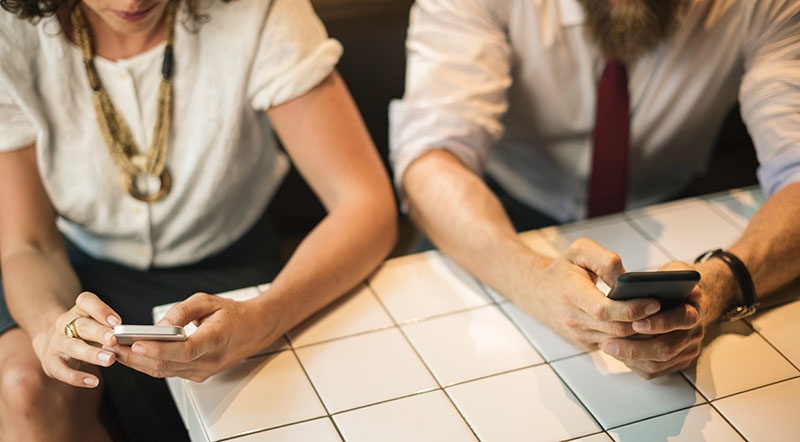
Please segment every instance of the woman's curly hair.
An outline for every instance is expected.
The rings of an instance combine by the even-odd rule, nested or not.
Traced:
[[[0,5],[4,9],[16,15],[21,19],[27,19],[34,22],[42,18],[54,15],[62,9],[72,10],[81,0],[0,0]],[[208,21],[208,15],[200,12],[198,4],[201,0],[172,0],[185,2],[187,11],[187,16],[182,21],[190,30],[197,30],[199,26]],[[233,0],[221,0],[226,3]]]

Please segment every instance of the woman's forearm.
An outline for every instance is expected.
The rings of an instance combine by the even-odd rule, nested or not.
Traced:
[[[70,264],[65,251],[44,251],[32,246],[19,248],[4,254],[2,266],[5,297],[10,311],[16,322],[34,338],[36,334],[50,326],[58,316],[71,307],[81,290],[80,282]]]
[[[274,313],[275,305],[281,310],[279,315],[269,315],[280,322],[275,328],[275,334],[283,334],[315,312],[363,282],[390,252],[397,237],[396,211],[390,199],[376,199],[369,201],[354,200],[338,207],[326,216],[305,238],[299,245],[285,266],[262,297],[260,305]]]

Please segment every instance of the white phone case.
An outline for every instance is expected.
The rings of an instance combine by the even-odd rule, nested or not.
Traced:
[[[186,339],[186,335],[183,328],[179,326],[132,325],[119,325],[114,327],[114,333],[119,344],[124,345],[130,345],[134,342],[140,340],[169,341],[182,341]]]

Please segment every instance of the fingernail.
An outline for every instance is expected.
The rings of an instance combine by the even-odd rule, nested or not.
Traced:
[[[97,378],[89,377],[87,377],[83,379],[83,383],[88,386],[95,387],[98,385],[99,381]]]
[[[650,330],[651,326],[651,324],[649,320],[640,320],[642,321],[637,321],[632,324],[633,329],[638,332],[646,332]]]
[[[647,305],[645,309],[645,313],[649,315],[653,314],[659,311],[661,306],[657,303],[651,303]]]
[[[145,349],[140,345],[136,345],[132,346],[132,351],[137,354],[143,354],[145,353]]]
[[[114,336],[113,333],[109,332],[104,335],[104,340],[106,343],[110,343],[113,336]]]
[[[108,323],[113,326],[119,325],[119,321],[115,316],[111,315],[107,318]]]
[[[100,352],[98,355],[98,359],[99,359],[103,362],[108,362],[111,358],[112,354],[107,352]]]
[[[604,352],[612,356],[616,356],[618,353],[618,347],[614,344],[607,344],[603,349]]]

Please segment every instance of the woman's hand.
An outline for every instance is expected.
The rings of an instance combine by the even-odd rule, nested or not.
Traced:
[[[120,317],[95,295],[89,292],[83,292],[77,298],[73,307],[59,316],[50,329],[34,338],[33,343],[36,353],[41,361],[44,372],[49,376],[76,387],[94,388],[100,383],[96,374],[85,371],[85,364],[108,367],[115,362],[115,356],[113,352],[103,348],[117,344],[113,332],[113,326],[120,323]],[[68,337],[66,328],[69,324],[75,336]]]
[[[192,322],[197,323],[197,330],[183,342],[138,341],[130,347],[120,346],[115,349],[120,363],[157,378],[178,377],[200,382],[213,375],[229,368],[266,347],[278,338],[274,321],[270,321],[269,316],[260,314],[261,308],[253,301],[240,302],[208,294],[198,293],[171,308],[156,325],[186,325]]]

